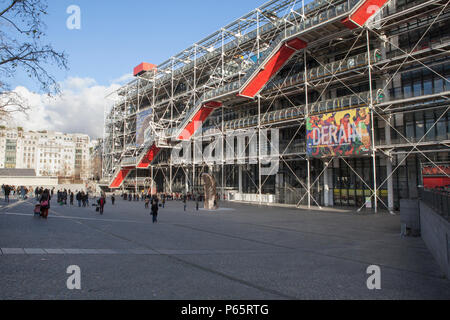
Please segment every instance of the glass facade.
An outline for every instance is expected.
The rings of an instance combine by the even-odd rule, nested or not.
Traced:
[[[5,158],[4,162],[5,164],[5,168],[16,168],[16,156],[17,144],[17,140],[7,139],[6,138],[5,151]]]

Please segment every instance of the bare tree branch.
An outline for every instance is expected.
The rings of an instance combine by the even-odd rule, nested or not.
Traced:
[[[18,1],[19,0],[14,0],[9,6],[0,12],[0,16],[2,16],[14,6]]]
[[[48,72],[49,68],[55,66],[63,70],[68,69],[67,61],[67,57],[65,53],[54,50],[50,44],[44,42],[46,26],[41,18],[47,14],[47,5],[45,0],[0,0],[0,14],[0,18],[3,22],[0,31],[0,121],[5,121],[8,114],[16,112],[26,112],[29,108],[26,102],[13,90],[7,80],[13,78],[17,72],[24,72],[40,86],[40,90],[50,95],[56,95],[60,93],[60,88],[54,76]]]

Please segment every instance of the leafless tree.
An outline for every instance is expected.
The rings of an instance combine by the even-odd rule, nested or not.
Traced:
[[[41,90],[51,96],[59,94],[60,90],[59,86],[55,79],[49,72],[49,66],[56,66],[62,69],[67,69],[67,57],[65,53],[55,51],[52,46],[44,41],[46,26],[42,18],[47,14],[47,5],[45,0],[0,0],[0,121],[6,119],[8,115],[14,112],[24,112],[30,108],[26,100],[21,97],[17,92],[13,91],[8,81],[15,76],[18,72],[25,72],[29,77],[37,82]]]

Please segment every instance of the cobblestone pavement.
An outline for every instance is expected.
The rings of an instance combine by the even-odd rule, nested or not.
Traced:
[[[114,208],[108,201],[104,215],[100,215],[91,207],[87,208],[53,205],[47,221],[33,216],[33,200],[3,205],[0,209],[0,299],[450,299],[450,281],[445,279],[421,238],[400,238],[400,221],[398,216],[299,210],[286,208],[263,207],[223,202],[225,208],[215,213],[194,210],[195,204],[189,203],[185,213],[181,202],[167,202],[166,208],[161,209],[157,224],[153,224],[143,202],[126,202],[118,199]],[[75,264],[81,268],[81,290],[68,290],[66,268]],[[366,272],[369,265],[381,266],[381,290],[368,290],[366,283],[369,276]]]

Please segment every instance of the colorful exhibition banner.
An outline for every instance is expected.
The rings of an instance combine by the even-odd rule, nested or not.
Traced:
[[[324,158],[338,156],[348,157],[355,156],[360,156],[369,154],[371,147],[371,122],[370,111],[368,107],[353,109],[311,116],[307,118],[307,156],[315,158]]]
[[[136,120],[136,144],[137,146],[141,146],[148,142],[151,138],[151,132],[150,123],[152,119],[153,112],[153,108],[149,108],[138,113]]]

